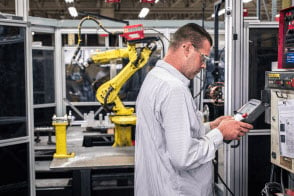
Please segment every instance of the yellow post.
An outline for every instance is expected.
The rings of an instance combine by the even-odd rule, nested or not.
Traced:
[[[52,124],[55,128],[56,144],[56,153],[52,156],[55,158],[67,158],[74,157],[75,155],[74,153],[70,153],[70,154],[67,153],[66,134],[67,124],[68,126],[67,116],[59,118],[58,118],[55,116],[54,115]]]
[[[131,131],[132,126],[122,126],[117,124],[115,125],[114,136],[114,142],[113,147],[122,146],[132,146]]]

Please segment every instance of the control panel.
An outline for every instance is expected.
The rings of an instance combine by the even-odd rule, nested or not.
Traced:
[[[248,123],[252,123],[263,113],[265,109],[263,103],[259,100],[255,99],[251,99],[239,109],[235,112],[234,118],[235,120],[244,122]]]
[[[294,139],[293,135],[294,125],[294,90],[275,89],[271,89],[271,149],[271,162],[276,165],[294,174]]]
[[[293,135],[294,126],[294,72],[288,71],[269,71],[265,73],[265,88],[271,90],[271,101],[270,105],[271,113],[270,117],[271,131],[271,162],[276,165],[287,170],[292,173],[294,173],[294,133]]]
[[[236,111],[235,110],[234,118],[236,121],[240,121],[248,123],[253,123],[265,110],[264,103],[263,105],[262,101],[255,99],[251,99],[240,108]],[[240,143],[240,141],[239,140],[237,144],[232,146],[234,148],[238,147]],[[225,143],[229,143],[233,140],[224,140]]]
[[[290,90],[294,90],[294,72],[277,72],[268,71],[265,75],[265,88],[268,89],[281,89]]]

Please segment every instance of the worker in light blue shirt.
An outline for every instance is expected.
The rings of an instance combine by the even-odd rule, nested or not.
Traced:
[[[208,196],[213,195],[213,169],[212,160],[214,159],[216,150],[220,147],[224,140],[231,140],[238,139],[251,129],[252,125],[243,122],[235,121],[232,117],[226,116],[220,117],[209,123],[203,125],[202,118],[202,114],[198,111],[188,87],[190,82],[200,70],[205,68],[212,44],[212,40],[210,36],[203,28],[198,25],[193,23],[189,23],[179,28],[175,33],[166,55],[163,60],[159,60],[154,68],[147,74],[139,93],[136,104],[136,110],[137,120],[136,129],[135,162],[135,196]]]

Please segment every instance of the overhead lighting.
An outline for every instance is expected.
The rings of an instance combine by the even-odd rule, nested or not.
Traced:
[[[66,3],[73,3],[75,1],[73,0],[65,0]]]
[[[223,14],[225,13],[225,9],[221,9],[220,11],[219,9],[218,16],[224,15]],[[212,14],[211,17],[214,18],[215,16],[215,14]]]
[[[78,15],[78,13],[75,7],[68,7],[69,14],[73,17],[77,17]]]
[[[106,3],[120,3],[120,0],[105,0]]]
[[[155,0],[155,3],[158,3],[159,1],[160,0]]]
[[[156,1],[154,0],[140,0],[140,3],[154,3]]]
[[[243,3],[248,3],[252,1],[253,0],[243,0]]]
[[[138,16],[140,18],[145,18],[149,12],[149,8],[142,8]]]

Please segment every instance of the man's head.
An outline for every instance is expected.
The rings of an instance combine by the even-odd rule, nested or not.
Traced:
[[[179,28],[177,31],[176,31],[170,44],[168,52],[164,60],[171,64],[189,79],[193,79],[197,73],[199,73],[202,69],[206,67],[206,61],[210,53],[210,49],[212,45],[212,38],[205,29],[198,25],[194,23],[189,23]]]

